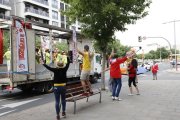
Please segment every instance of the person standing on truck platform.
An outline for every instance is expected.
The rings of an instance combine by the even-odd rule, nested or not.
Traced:
[[[7,63],[7,67],[8,77],[10,77],[10,72],[9,74],[10,70],[10,66],[11,56],[11,52],[9,48],[8,49],[3,56],[3,58],[5,58]]]
[[[62,112],[62,116],[66,117],[66,99],[65,101],[66,92],[67,76],[66,74],[69,67],[70,61],[68,57],[67,58],[67,63],[66,65],[62,62],[61,61],[57,63],[57,67],[55,68],[50,67],[44,63],[45,62],[41,60],[41,62],[46,68],[54,73],[54,78],[53,80],[54,84],[54,88],[55,102],[56,114],[57,114],[56,118],[57,116],[57,120],[60,120],[60,98],[61,96]]]
[[[50,53],[49,49],[46,49],[45,52],[45,56],[46,64],[50,64],[51,58],[50,57]]]
[[[90,53],[89,48],[89,46],[87,45],[84,46],[84,50],[83,52],[79,50],[78,49],[77,47],[77,52],[83,56],[83,58],[82,69],[80,78],[82,86],[83,86],[84,93],[81,95],[88,96],[89,94],[87,90],[86,85],[86,84],[88,85],[90,92],[91,95],[93,92],[91,86],[91,84],[89,80],[89,77],[91,69],[91,61],[94,55],[94,53]]]

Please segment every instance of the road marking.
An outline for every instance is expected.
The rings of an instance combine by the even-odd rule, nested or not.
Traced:
[[[16,110],[17,109],[9,111],[2,113],[0,113],[0,117],[4,115],[12,112]]]
[[[36,99],[35,99],[24,101],[14,103],[3,105],[1,105],[5,108],[7,107],[10,108],[14,108],[28,103],[41,99],[42,98],[38,98]]]
[[[7,108],[5,107],[0,107],[0,110],[4,108]]]
[[[14,96],[13,98],[1,99],[0,102],[3,101],[8,100],[16,98]]]

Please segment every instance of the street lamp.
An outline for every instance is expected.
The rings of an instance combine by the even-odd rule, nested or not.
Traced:
[[[172,48],[170,43],[169,40],[165,39],[167,38],[161,37],[150,37],[142,36],[144,37],[139,36],[138,39],[138,41],[142,42],[142,40],[145,40],[149,38],[160,38],[164,40],[168,43],[170,50],[170,54],[172,54]],[[140,40],[139,41],[139,39],[140,39]]]
[[[171,21],[163,23],[163,24],[174,23],[174,44],[175,54],[176,68],[176,72],[177,70],[177,60],[176,47],[176,27],[175,23],[178,22],[180,22],[180,20],[173,20],[175,21]]]

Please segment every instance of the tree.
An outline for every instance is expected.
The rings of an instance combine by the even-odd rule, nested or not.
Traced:
[[[107,50],[107,46],[111,41],[115,31],[123,31],[127,30],[126,25],[129,24],[134,24],[137,20],[142,18],[146,16],[147,14],[146,8],[150,6],[151,0],[63,0],[67,3],[71,5],[70,6],[65,13],[70,19],[70,23],[75,23],[76,19],[77,20],[82,24],[82,29],[81,30],[87,37],[92,38],[95,40],[98,45],[99,48],[102,53],[103,57],[103,62],[102,69],[106,68],[105,67],[105,58]],[[104,74],[102,74],[102,89],[105,89]]]

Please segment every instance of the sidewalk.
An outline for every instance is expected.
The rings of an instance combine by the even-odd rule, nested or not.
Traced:
[[[172,69],[168,69],[167,72],[180,74],[180,68],[177,68],[177,71],[176,68],[170,68]]]
[[[85,99],[77,101],[77,112],[74,116],[73,111],[73,103],[67,103],[67,118],[62,118],[62,120],[179,120],[180,118],[180,80],[172,80],[174,81],[168,80],[142,80],[139,84],[141,95],[128,96],[128,89],[127,82],[124,82],[123,85],[120,97],[124,100],[122,101],[112,101],[110,96],[110,92],[104,91],[103,90],[102,103],[98,103],[99,95],[91,96],[87,104]],[[0,118],[0,120],[56,120],[55,115],[54,102],[50,102],[52,103],[45,104],[41,106],[34,107],[27,110],[15,113],[10,114],[6,116]]]

